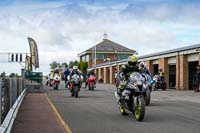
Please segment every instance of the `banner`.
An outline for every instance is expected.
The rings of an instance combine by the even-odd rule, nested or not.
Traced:
[[[32,67],[31,58],[32,57],[26,56],[26,70],[31,71],[32,71]]]
[[[28,40],[30,47],[31,59],[32,63],[35,68],[39,68],[39,63],[38,50],[36,42],[32,39],[33,38],[28,37]]]

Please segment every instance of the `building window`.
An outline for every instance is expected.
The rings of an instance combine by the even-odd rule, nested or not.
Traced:
[[[105,58],[105,54],[101,53],[97,53],[96,55],[96,59],[99,60],[103,60]]]
[[[88,62],[89,60],[89,55],[86,55],[85,57],[85,61]]]
[[[89,61],[89,55],[85,55],[81,57],[82,61],[87,62]]]
[[[128,59],[129,55],[130,54],[118,54],[117,57],[118,60]]]

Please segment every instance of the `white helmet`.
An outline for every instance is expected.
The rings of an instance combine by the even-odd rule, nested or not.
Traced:
[[[140,68],[145,68],[146,66],[147,65],[143,62],[140,62],[139,65]]]
[[[77,66],[73,66],[73,70],[75,70],[79,68]]]

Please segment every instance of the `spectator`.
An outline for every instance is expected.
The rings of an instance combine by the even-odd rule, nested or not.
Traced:
[[[103,83],[103,76],[101,74],[99,77],[99,83]]]
[[[115,82],[114,80],[115,84],[117,82],[117,78],[118,74],[116,67],[114,70],[114,78]]]
[[[70,74],[70,70],[67,68],[64,73],[64,76],[66,88],[68,87],[68,77]]]

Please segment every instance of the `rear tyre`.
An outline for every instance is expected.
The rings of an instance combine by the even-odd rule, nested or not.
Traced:
[[[56,84],[55,89],[58,90],[58,84]]]
[[[153,83],[152,86],[152,91],[155,91],[156,87],[155,89],[155,83]]]
[[[163,83],[162,84],[162,90],[166,90],[167,86],[165,82]]]
[[[73,98],[74,94],[74,90],[71,90],[71,95]],[[73,87],[72,89],[74,89]]]
[[[89,85],[88,88],[89,92],[91,89],[91,87]]]
[[[75,95],[76,98],[78,98],[78,91]]]
[[[94,91],[94,83],[91,83],[91,90]]]
[[[150,89],[147,89],[145,99],[145,104],[147,107],[150,103],[151,97],[151,93]]]
[[[80,87],[76,86],[74,88],[74,95],[77,99],[78,96],[79,88]]]

